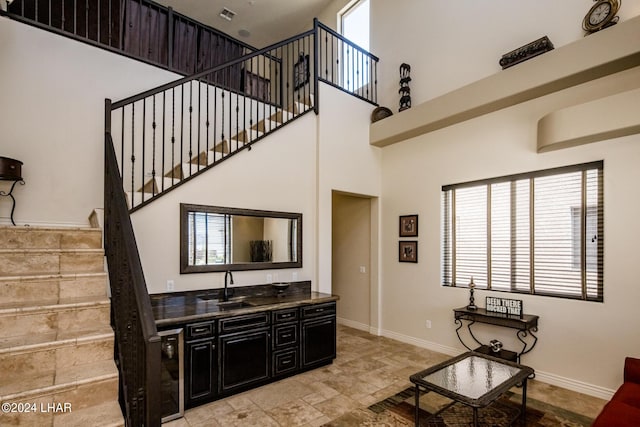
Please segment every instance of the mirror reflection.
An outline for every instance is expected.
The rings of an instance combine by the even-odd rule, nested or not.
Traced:
[[[301,255],[301,224],[302,214],[208,206],[181,204],[181,273],[278,268],[298,268],[302,266]]]

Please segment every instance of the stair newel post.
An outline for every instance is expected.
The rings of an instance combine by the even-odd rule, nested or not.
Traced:
[[[319,61],[319,34],[318,19],[314,17],[314,27],[313,38],[314,42],[313,65],[313,83],[314,91],[313,95],[314,99],[313,106],[315,114],[318,115],[319,113],[319,104],[318,100],[319,96],[318,67]]]

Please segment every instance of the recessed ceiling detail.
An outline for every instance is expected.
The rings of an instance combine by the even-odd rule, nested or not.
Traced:
[[[236,15],[236,13],[225,7],[220,13],[219,16],[224,19],[228,21],[231,21]]]

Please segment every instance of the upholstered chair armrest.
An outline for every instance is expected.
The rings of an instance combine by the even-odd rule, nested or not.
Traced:
[[[625,358],[624,379],[625,382],[632,382],[640,384],[640,359],[629,357]]]

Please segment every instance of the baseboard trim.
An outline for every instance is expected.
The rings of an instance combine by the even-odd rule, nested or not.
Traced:
[[[370,326],[363,323],[354,321],[352,320],[339,317],[337,317],[337,323],[346,326],[359,330],[367,332],[371,333],[370,332]]]
[[[536,370],[536,380],[573,391],[606,400],[610,400],[615,392],[614,390],[546,372]],[[381,329],[379,335],[402,342],[437,352],[453,356],[457,355],[466,350],[447,346],[409,336],[392,331]]]
[[[437,352],[453,356],[460,354],[461,350],[457,348],[446,346],[433,342],[416,338],[388,330],[380,329],[380,335],[389,338],[405,343]]]

